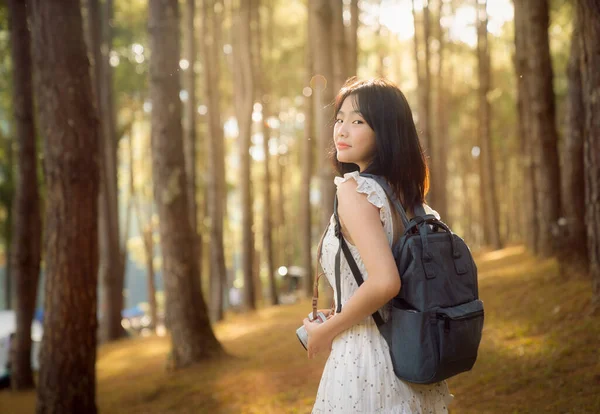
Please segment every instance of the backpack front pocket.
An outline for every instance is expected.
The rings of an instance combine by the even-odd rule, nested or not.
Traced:
[[[388,343],[395,373],[399,378],[416,383],[428,383],[437,373],[439,359],[437,345],[435,340],[436,332],[436,325],[430,322],[435,318],[435,312],[420,312],[413,310],[392,307],[392,314],[385,330],[390,334],[384,335]]]
[[[481,340],[484,317],[483,303],[480,299],[456,306],[447,308],[437,308],[436,315],[438,321],[437,326],[437,331],[439,342],[440,365],[444,368],[444,372],[438,373],[444,376],[451,376],[471,369],[476,360],[478,347]]]

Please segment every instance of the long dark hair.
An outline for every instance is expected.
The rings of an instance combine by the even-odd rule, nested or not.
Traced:
[[[428,189],[428,170],[422,148],[418,136],[410,107],[404,95],[396,85],[389,81],[381,78],[362,80],[353,77],[348,79],[337,95],[334,104],[334,117],[336,116],[346,98],[354,96],[354,102],[355,108],[375,133],[376,141],[376,150],[373,160],[363,172],[384,177],[393,189],[405,208],[413,210],[414,206],[423,203]],[[356,164],[339,162],[335,155],[335,147],[332,147],[332,159],[335,167],[340,175],[360,169]]]

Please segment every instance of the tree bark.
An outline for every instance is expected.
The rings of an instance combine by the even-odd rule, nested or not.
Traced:
[[[194,280],[198,276],[192,244],[194,234],[190,225],[187,195],[187,184],[184,166],[179,77],[177,76],[179,60],[179,13],[177,0],[151,0],[149,4],[149,34],[152,57],[150,61],[150,95],[153,107],[151,121],[154,196],[160,222],[160,235],[163,260],[163,276],[165,285],[167,325],[172,335],[172,362],[175,369],[221,354],[222,350],[212,330],[202,295],[195,295]]]
[[[600,111],[600,73],[598,69],[600,65],[600,4],[593,0],[577,0],[577,16],[580,22],[581,34],[580,48],[581,52],[582,85],[584,93],[585,121],[584,142],[585,196],[585,218],[588,239],[589,271],[592,279],[593,289],[593,301],[594,311],[600,311],[600,119],[598,115]]]
[[[348,66],[347,72],[349,76],[356,76],[358,68],[358,42],[359,14],[358,0],[351,0],[350,5],[350,11],[351,15],[350,20],[350,25],[347,29],[347,33],[346,42],[347,46],[346,50],[347,56],[346,62]]]
[[[47,190],[45,243],[46,261],[44,332],[40,357],[40,368],[37,401],[37,413],[56,413],[75,412],[96,413],[95,392],[96,385],[95,368],[96,357],[98,245],[99,141],[98,119],[94,105],[88,60],[83,36],[82,19],[79,4],[77,0],[50,1],[32,0],[32,37],[34,64],[37,71],[36,93],[38,101],[40,128],[44,135],[44,167]]]
[[[343,20],[343,0],[330,0],[332,15],[332,25],[331,32],[333,37],[332,40],[332,44],[334,80],[333,89],[336,91],[340,89],[352,72],[349,71],[349,57],[347,52],[347,48],[345,32]]]
[[[211,301],[210,305],[212,320],[217,321],[222,320],[224,316],[224,308],[223,299],[227,280],[224,251],[223,234],[223,226],[225,210],[225,197],[224,136],[219,104],[220,100],[220,73],[219,69],[220,31],[221,22],[215,12],[215,0],[203,0],[203,34],[204,82],[206,98],[208,109],[208,125],[210,138],[208,145],[208,214],[210,218],[210,279]]]
[[[195,0],[186,0],[185,7],[186,7],[184,27],[184,58],[188,60],[189,66],[183,73],[184,87],[188,93],[188,97],[184,105],[184,154],[186,175],[187,179],[188,207],[190,214],[190,222],[194,236],[193,238],[194,264],[197,268],[197,277],[193,279],[195,292],[198,296],[201,291],[200,283],[201,279],[202,246],[201,239],[198,233],[198,208],[196,198],[197,181],[196,174],[196,165],[197,161],[196,146],[197,135],[196,126],[197,112],[195,64],[197,55],[196,48],[196,36],[194,20],[196,7]]]
[[[6,218],[2,230],[3,241],[6,246],[6,267],[4,291],[4,303],[7,310],[13,309],[13,284],[11,268],[12,268],[12,231],[14,195],[14,184],[13,169],[14,171],[13,141],[11,138],[3,136],[0,130],[0,138],[2,138],[2,145],[6,154],[6,159],[5,170],[6,176],[4,185],[0,188],[2,205],[6,211]]]
[[[548,0],[532,0],[527,2],[528,15],[527,36],[529,55],[528,63],[530,72],[536,76],[529,76],[528,87],[530,95],[531,119],[531,133],[533,140],[535,174],[534,178],[537,192],[537,206],[536,213],[538,217],[538,254],[543,257],[548,257],[555,253],[552,229],[559,219],[560,207],[560,176],[557,147],[558,136],[555,121],[555,111],[553,81],[553,72],[550,55],[548,30],[549,24],[549,9]]]
[[[435,150],[431,134],[431,89],[430,42],[431,30],[429,6],[426,2],[423,7],[423,36],[424,54],[422,62],[420,56],[420,50],[418,30],[418,23],[414,0],[412,0],[412,10],[414,22],[414,53],[417,77],[418,95],[418,110],[417,125],[419,132],[420,141],[428,159],[429,177],[429,186],[428,202],[435,208],[437,201],[438,184],[436,180],[437,169],[436,168]]]
[[[310,188],[312,179],[313,171],[314,144],[315,140],[314,129],[314,112],[313,99],[311,95],[305,92],[308,90],[305,87],[304,100],[304,111],[305,117],[302,146],[301,167],[301,173],[302,177],[301,182],[299,200],[301,235],[301,243],[300,250],[302,267],[305,271],[304,288],[305,295],[312,298],[314,280],[312,271],[313,267],[312,254],[312,215],[310,197]],[[311,75],[313,72],[313,67],[312,46],[315,39],[313,34],[314,16],[310,11],[310,3],[307,21],[307,30],[306,49],[305,53],[306,59],[307,88],[310,84]],[[351,46],[348,50],[353,50]],[[355,73],[354,69],[351,73]]]
[[[154,245],[153,234],[154,232],[152,220],[152,207],[150,207],[150,212],[149,217],[144,218],[141,209],[137,191],[135,187],[135,180],[134,159],[133,155],[134,149],[134,141],[130,133],[129,138],[130,151],[129,149],[130,181],[130,197],[131,203],[141,234],[144,248],[147,277],[147,293],[151,319],[150,328],[156,331],[158,319],[155,279],[154,262]]]
[[[581,58],[580,47],[580,28],[576,19],[571,42],[570,58],[567,69],[568,85],[568,90],[566,110],[566,133],[564,137],[563,149],[564,159],[561,171],[562,179],[562,209],[565,220],[560,227],[561,244],[559,258],[564,268],[568,273],[571,269],[578,272],[587,273],[588,266],[587,238],[585,220],[585,181],[584,158],[585,112],[583,101],[582,78],[580,62]]]
[[[36,139],[33,100],[31,44],[27,20],[28,10],[25,2],[17,0],[10,0],[9,7],[13,76],[13,108],[16,128],[17,160],[13,230],[13,257],[11,275],[15,281],[16,333],[9,357],[12,362],[11,385],[14,390],[24,390],[33,388],[34,384],[31,366],[31,326],[35,310],[38,289],[41,249],[41,228],[40,205],[38,192]]]
[[[515,33],[515,53],[514,60],[517,77],[518,93],[517,99],[518,113],[518,132],[520,137],[522,158],[521,163],[523,181],[522,208],[522,215],[516,219],[520,221],[520,227],[525,227],[529,230],[524,232],[526,246],[532,253],[537,254],[538,250],[538,218],[536,213],[538,203],[537,198],[536,183],[534,179],[533,141],[531,121],[531,108],[528,81],[530,73],[528,62],[529,52],[527,38],[528,13],[525,0],[515,0],[514,5]]]
[[[331,9],[330,0],[315,0],[311,2],[310,11],[313,15],[315,40],[313,53],[315,74],[324,78],[317,77],[312,85],[315,109],[315,128],[317,139],[317,162],[316,167],[320,183],[320,228],[325,228],[328,224],[333,211],[333,204],[335,193],[335,186],[333,182],[333,171],[330,165],[329,158],[332,151],[333,129],[331,120],[333,116],[330,104],[335,96],[332,51],[332,34],[333,14]]]
[[[448,112],[449,90],[446,85],[451,84],[453,75],[452,70],[447,76],[444,72],[445,66],[446,33],[441,24],[441,20],[444,14],[443,8],[445,3],[441,0],[438,0],[438,17],[437,21],[438,41],[438,64],[436,77],[438,85],[437,90],[436,114],[437,122],[436,134],[437,141],[435,159],[436,163],[435,172],[435,184],[437,189],[435,209],[440,215],[444,221],[448,219],[448,204],[447,200],[448,188],[448,162],[449,142],[450,138],[449,133],[449,117]]]
[[[272,181],[272,173],[270,169],[270,165],[269,142],[271,138],[271,128],[268,121],[271,116],[272,89],[267,71],[267,76],[263,75],[264,71],[262,63],[264,56],[271,56],[273,45],[273,28],[274,6],[272,1],[268,6],[268,17],[267,24],[263,27],[267,28],[266,45],[264,53],[261,46],[261,30],[263,26],[260,21],[260,16],[257,16],[257,53],[258,57],[257,64],[257,74],[255,78],[260,86],[258,88],[258,98],[262,103],[262,123],[264,162],[263,167],[264,180],[263,181],[263,209],[262,213],[263,225],[263,256],[266,266],[268,275],[270,302],[274,305],[279,305],[279,300],[277,284],[275,274],[274,249],[272,236],[273,230],[273,211],[271,191]]]
[[[490,245],[494,249],[500,249],[502,245],[500,238],[498,204],[496,192],[494,161],[490,126],[491,120],[491,108],[488,98],[491,85],[490,60],[487,29],[488,18],[487,13],[487,0],[477,2],[476,6],[477,14],[477,40],[479,83],[479,141],[481,152],[479,159],[481,175],[481,185],[482,213],[484,221],[484,237],[485,243]]]
[[[239,132],[239,148],[240,160],[239,181],[241,190],[242,226],[242,271],[244,279],[244,308],[249,309],[256,309],[256,293],[254,289],[253,267],[254,251],[254,237],[252,227],[253,217],[251,186],[251,175],[249,150],[251,142],[251,133],[254,89],[252,67],[250,17],[250,2],[243,1],[234,12],[234,62],[235,70],[234,83],[235,95],[234,99]]]
[[[125,267],[125,253],[120,238],[118,205],[116,129],[112,88],[112,68],[109,63],[109,53],[112,47],[112,30],[110,23],[112,16],[112,0],[107,0],[101,13],[100,0],[88,0],[88,47],[92,59],[91,63],[93,72],[93,86],[99,118],[100,146],[101,155],[100,162],[99,230],[99,246],[100,258],[99,269],[100,291],[100,340],[104,343],[124,336],[125,332],[121,325],[122,313],[124,302],[123,294]]]

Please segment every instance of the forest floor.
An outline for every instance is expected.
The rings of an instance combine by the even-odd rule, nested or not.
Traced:
[[[473,370],[448,380],[455,399],[450,408],[453,413],[600,413],[600,316],[590,316],[591,282],[581,276],[561,277],[555,260],[542,261],[526,254],[521,246],[517,246],[478,255],[480,295],[486,306],[485,328],[478,360]],[[310,309],[310,301],[304,300],[297,304],[265,308],[251,314],[228,315],[225,321],[215,325],[216,335],[231,357],[213,361],[175,372],[166,372],[166,355],[169,349],[169,338],[158,337],[127,339],[103,346],[99,350],[97,366],[97,401],[100,413],[310,413],[326,356],[309,361],[295,335],[295,330]],[[34,413],[35,394],[2,391],[0,395],[0,413]]]

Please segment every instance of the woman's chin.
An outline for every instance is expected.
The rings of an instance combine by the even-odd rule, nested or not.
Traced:
[[[344,156],[344,154],[340,152],[337,152],[337,158],[338,162],[345,163],[353,163],[353,161],[348,158],[349,157]]]

